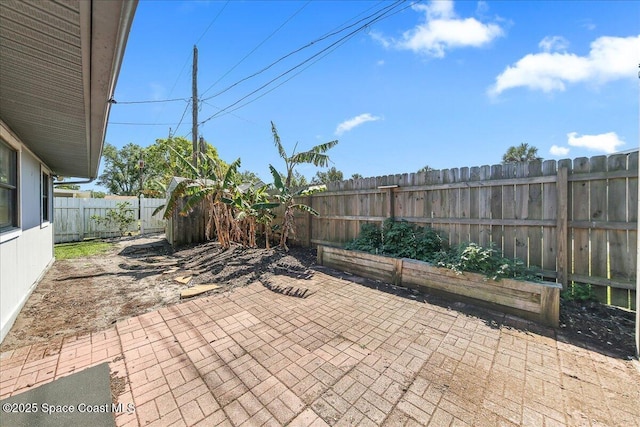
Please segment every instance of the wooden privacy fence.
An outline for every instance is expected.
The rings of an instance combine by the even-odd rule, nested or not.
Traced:
[[[484,246],[493,244],[507,256],[520,258],[529,266],[541,268],[546,278],[555,279],[565,287],[570,283],[589,284],[601,301],[635,310],[635,292],[638,198],[638,151],[632,153],[568,160],[520,163],[450,169],[343,181],[330,184],[326,192],[314,194],[301,201],[313,207],[320,215],[316,217],[303,213],[296,213],[296,242],[305,245],[320,244],[338,247],[356,237],[361,224],[368,222],[380,223],[389,217],[435,228],[452,244],[475,242]]]
[[[95,215],[104,217],[108,211],[117,209],[118,203],[127,202],[133,215],[136,220],[129,226],[129,231],[139,231],[143,234],[147,233],[164,232],[166,222],[162,218],[162,212],[154,216],[152,214],[155,209],[165,203],[164,199],[141,198],[141,202],[134,198],[125,200],[82,198],[61,198],[54,198],[54,243],[79,241],[89,237],[110,237],[119,236],[120,232],[115,225],[109,228],[104,225],[100,225],[90,218]]]

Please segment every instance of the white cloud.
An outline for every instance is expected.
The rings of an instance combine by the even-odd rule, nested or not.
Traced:
[[[564,51],[568,48],[569,44],[568,40],[560,36],[547,36],[539,43],[539,47],[545,52],[560,51]]]
[[[549,151],[551,155],[558,156],[567,156],[570,150],[568,147],[563,147],[555,145],[552,145],[552,146]]]
[[[390,41],[382,34],[376,31],[373,30],[369,32],[369,36],[375,41],[376,41],[382,45],[385,49],[390,47],[391,45],[391,41]]]
[[[378,60],[376,63],[376,65],[381,66],[382,66],[386,63],[385,62],[384,60]]]
[[[637,59],[640,48],[640,35],[623,38],[603,36],[592,42],[588,56],[579,56],[572,53],[547,51],[539,53],[526,55],[514,65],[508,67],[496,78],[496,82],[488,90],[489,95],[496,96],[506,90],[518,87],[526,87],[530,89],[541,90],[548,93],[556,90],[565,91],[566,84],[584,82],[602,84],[612,80],[636,76]],[[559,48],[561,41],[549,37],[540,42],[540,47],[544,49]]]
[[[411,50],[415,52],[439,58],[444,57],[446,51],[456,48],[469,47],[481,47],[486,45],[496,38],[501,36],[505,33],[499,25],[491,23],[483,23],[474,18],[460,18],[455,14],[452,0],[437,0],[425,5],[419,4],[412,7],[416,11],[425,13],[425,22],[403,33],[402,38],[398,40],[387,38],[378,33],[372,33],[371,37],[379,42],[385,47],[394,47],[398,49]]]
[[[610,132],[597,135],[584,135],[580,136],[575,132],[567,133],[568,143],[571,146],[585,148],[592,151],[600,151],[606,153],[612,153],[617,151],[617,147],[625,144],[623,140],[621,140],[615,132]]]
[[[381,117],[371,115],[370,113],[365,113],[357,116],[353,118],[346,120],[338,125],[336,129],[335,134],[339,136],[340,135],[351,130],[356,127],[361,125],[364,123],[371,121],[376,121],[381,119]]]

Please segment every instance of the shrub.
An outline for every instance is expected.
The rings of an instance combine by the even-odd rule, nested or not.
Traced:
[[[92,220],[99,224],[107,227],[116,226],[123,237],[131,224],[136,221],[134,214],[129,203],[127,202],[122,202],[116,204],[116,209],[112,209],[108,210],[105,217],[94,215],[90,216]]]
[[[465,243],[452,248],[448,251],[442,251],[435,256],[432,261],[439,266],[448,268],[458,273],[466,271],[480,273],[494,280],[502,278],[515,278],[527,280],[539,280],[539,275],[536,269],[526,267],[522,260],[505,258],[492,244],[489,248],[482,247],[475,243]]]
[[[386,219],[383,224],[382,228],[374,224],[366,223],[362,225],[360,233],[358,237],[344,246],[349,250],[356,250],[395,257],[415,259],[430,262],[438,266],[448,268],[460,274],[464,271],[480,273],[494,280],[501,278],[516,278],[526,280],[540,280],[538,270],[527,268],[522,260],[505,258],[493,245],[488,248],[482,247],[475,243],[466,243],[447,249],[442,237],[431,227],[416,227],[406,221],[395,221],[391,219]]]
[[[429,227],[415,227],[406,221],[395,221],[391,219],[386,219],[381,230],[377,224],[365,223],[362,226],[358,237],[345,245],[346,249],[386,255],[396,257],[402,257],[422,260],[426,261],[431,260],[435,253],[441,250],[443,246],[443,241],[436,231]]]
[[[376,254],[381,251],[382,243],[382,235],[379,225],[368,223],[363,223],[361,226],[360,232],[357,238],[345,245],[345,248],[349,250],[357,250]]]

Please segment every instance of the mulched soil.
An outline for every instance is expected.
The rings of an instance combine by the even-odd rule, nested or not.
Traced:
[[[603,353],[622,358],[632,358],[635,352],[634,340],[635,328],[635,312],[633,312],[591,301],[580,302],[561,300],[559,333],[568,338],[571,342]]]

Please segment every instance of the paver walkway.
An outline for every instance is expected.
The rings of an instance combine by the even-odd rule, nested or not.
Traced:
[[[276,275],[269,284],[256,283],[227,293],[193,300],[121,322],[112,329],[64,341],[59,349],[36,345],[2,353],[0,363],[0,397],[3,398],[108,360],[114,383],[125,384],[117,401],[135,404],[136,412],[116,414],[116,425],[259,426],[389,425],[470,426],[526,425],[537,426],[585,425],[640,426],[640,374],[632,362],[616,359],[555,340],[552,330],[526,331],[535,326],[505,317],[492,321],[415,299],[393,295],[318,271],[306,280]]]

